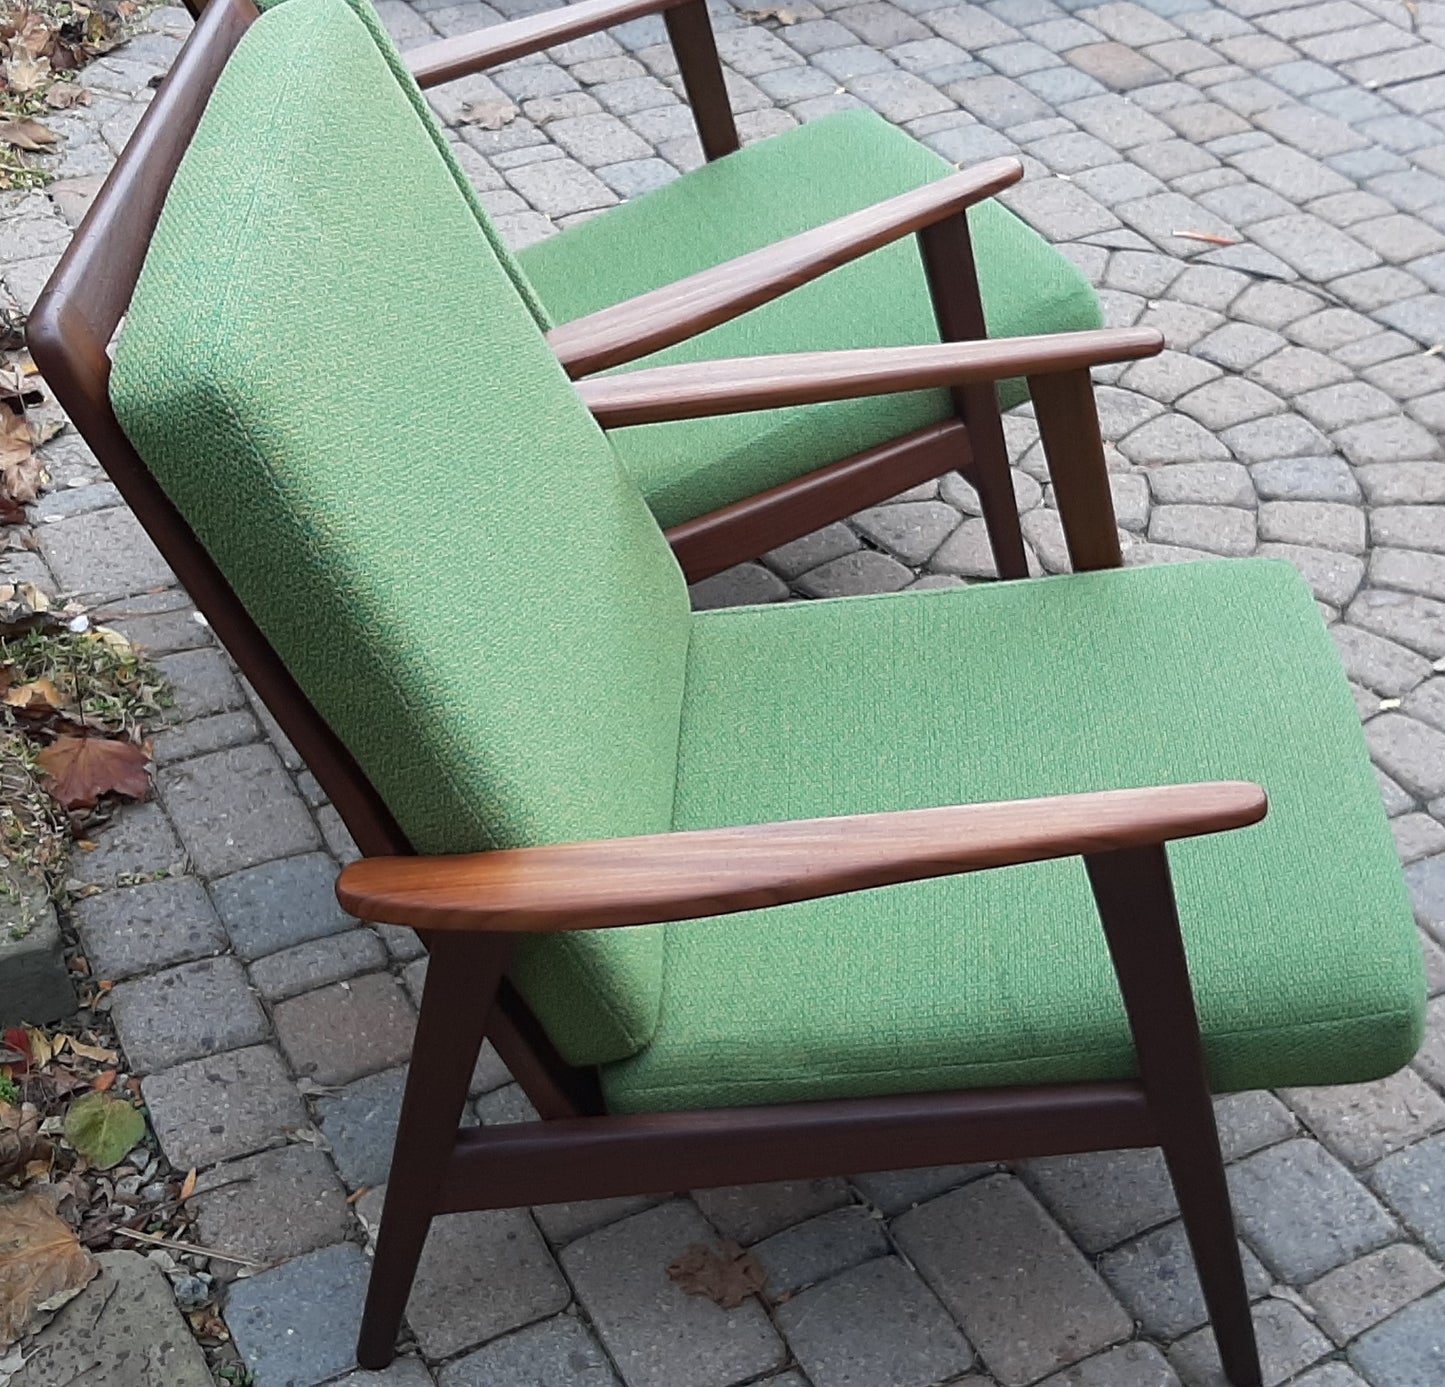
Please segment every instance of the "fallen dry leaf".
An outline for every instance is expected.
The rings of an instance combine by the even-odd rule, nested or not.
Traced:
[[[198,1179],[198,1169],[194,1167],[189,1170],[182,1184],[178,1198],[179,1202],[183,1203],[189,1199],[195,1191]]]
[[[511,102],[498,100],[464,104],[458,123],[476,125],[485,130],[498,130],[511,123],[519,114],[519,108]]]
[[[113,792],[138,800],[146,797],[150,787],[145,750],[131,742],[92,736],[62,736],[38,754],[37,761],[51,782],[48,789],[63,809],[93,808],[102,794]]]
[[[0,412],[0,493],[21,504],[27,504],[37,499],[41,487],[45,484],[46,476],[43,464],[33,451],[34,441],[28,419],[6,410]]]
[[[0,1104],[0,1180],[6,1180],[24,1172],[32,1162],[41,1161],[48,1164],[54,1153],[54,1143],[39,1132],[39,1111],[33,1103],[16,1104]]]
[[[69,109],[75,106],[91,104],[92,94],[89,89],[83,88],[71,80],[54,83],[46,93],[45,99],[48,107],[57,110]]]
[[[43,57],[33,57],[24,52],[14,55],[3,64],[3,71],[9,88],[17,94],[26,95],[39,89],[51,76],[51,66],[49,60]]]
[[[667,1268],[667,1274],[686,1294],[706,1296],[724,1309],[736,1308],[750,1296],[761,1290],[766,1280],[766,1273],[758,1258],[731,1240],[723,1240],[716,1251],[698,1243],[689,1246],[681,1257]]]
[[[65,1039],[67,1049],[79,1056],[103,1064],[113,1064],[118,1062],[119,1057],[116,1051],[99,1046],[89,1045],[78,1041],[68,1035]]]
[[[94,1278],[99,1266],[79,1243],[74,1231],[56,1214],[49,1198],[40,1190],[31,1190],[0,1206],[0,1349],[16,1341],[37,1312],[63,1302]]]
[[[1238,239],[1212,233],[1190,230],[1177,230],[1171,233],[1174,237],[1202,242],[1214,245],[1229,247],[1240,244]]]
[[[4,696],[4,704],[21,710],[46,712],[62,708],[65,703],[64,696],[50,679],[44,678],[11,688]]]
[[[0,122],[0,141],[22,150],[33,152],[42,151],[57,142],[59,136],[35,119]]]

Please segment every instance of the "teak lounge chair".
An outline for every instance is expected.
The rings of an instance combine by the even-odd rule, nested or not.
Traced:
[[[31,317],[31,348],[53,389],[340,811],[366,857],[343,872],[340,899],[359,918],[415,925],[432,952],[357,1359],[387,1364],[430,1218],[443,1212],[941,1163],[1158,1144],[1169,1164],[1230,1381],[1257,1387],[1260,1374],[1209,1091],[1370,1079],[1406,1063],[1423,1028],[1423,961],[1350,693],[1307,587],[1287,565],[1252,560],[1123,570],[1087,369],[1158,350],[1155,334],[1128,331],[731,360],[570,381],[373,35],[342,0],[290,0],[256,19],[248,0],[213,0]],[[882,597],[690,614],[682,569],[609,442],[612,427],[925,388],[971,389],[1020,375],[1029,379],[1076,575]],[[482,1037],[491,1037],[543,1120],[458,1131]]]
[[[1097,328],[1103,320],[1093,290],[1076,266],[989,195],[1019,179],[1018,161],[999,159],[956,176],[953,166],[869,110],[848,111],[740,149],[704,0],[591,0],[397,54],[383,35],[369,0],[350,2],[383,44],[397,84],[415,100],[416,93],[648,13],[663,13],[708,165],[513,255],[498,241],[447,141],[434,129],[440,151],[569,375],[579,377],[641,361],[646,366],[775,353],[983,338],[1028,335]],[[613,445],[695,581],[955,468],[966,469],[982,496],[993,550],[1002,576],[1027,576],[1025,549],[1013,509],[999,410],[1025,398],[1023,380],[832,401],[825,409],[774,408],[618,430]],[[970,207],[970,222],[939,214]]]

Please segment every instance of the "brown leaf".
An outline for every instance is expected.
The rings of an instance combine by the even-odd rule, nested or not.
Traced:
[[[1177,238],[1187,239],[1219,246],[1229,247],[1240,244],[1238,239],[1212,233],[1190,230],[1177,230],[1170,234]]]
[[[179,1203],[184,1203],[194,1194],[198,1179],[198,1170],[193,1167],[189,1171],[182,1183],[178,1198]]]
[[[33,451],[33,440],[29,422],[23,417],[6,410],[0,412],[0,493],[19,503],[27,504],[37,499],[40,488],[47,480],[43,464]]]
[[[0,1349],[13,1343],[40,1309],[54,1304],[89,1283],[99,1266],[81,1246],[73,1230],[56,1214],[50,1199],[41,1190],[31,1190],[0,1207]]]
[[[706,1296],[724,1309],[736,1308],[750,1296],[761,1290],[766,1280],[766,1272],[757,1257],[731,1240],[723,1240],[716,1251],[698,1243],[689,1246],[681,1257],[667,1268],[668,1275],[686,1294]]]
[[[4,703],[9,706],[26,711],[46,712],[62,708],[65,702],[64,696],[50,679],[44,678],[9,689],[4,697]]]
[[[33,57],[23,52],[17,52],[3,64],[3,71],[9,88],[18,95],[26,95],[38,90],[51,75],[50,61],[43,57]]]
[[[92,94],[89,89],[83,88],[73,81],[58,81],[47,90],[45,98],[48,107],[57,110],[69,109],[75,106],[91,104]]]
[[[465,104],[462,109],[458,124],[474,124],[485,130],[498,130],[511,123],[519,114],[519,108],[513,103],[503,100],[497,100]]]
[[[145,750],[131,742],[95,737],[62,736],[38,754],[37,761],[50,780],[50,793],[64,809],[92,808],[103,794],[115,792],[137,800],[145,798],[150,787]]]
[[[34,152],[43,150],[57,142],[59,137],[52,131],[38,121],[30,119],[0,123],[0,141],[22,150]]]

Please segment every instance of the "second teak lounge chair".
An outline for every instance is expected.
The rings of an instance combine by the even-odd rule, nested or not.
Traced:
[[[29,327],[35,360],[133,508],[305,758],[367,857],[343,871],[340,898],[360,918],[415,926],[432,952],[357,1358],[367,1368],[389,1362],[428,1224],[436,1213],[895,1167],[1158,1144],[1169,1166],[1230,1382],[1262,1381],[1209,1093],[1371,1079],[1406,1064],[1421,1037],[1425,979],[1414,926],[1349,689],[1306,584],[1285,564],[1256,560],[1123,569],[1087,369],[1158,350],[1158,337],[1138,330],[726,360],[571,381],[374,36],[343,0],[290,0],[258,18],[247,0],[213,0],[38,304]],[[926,388],[967,389],[1027,376],[1076,574],[958,589],[692,614],[675,555],[610,443],[612,428]],[[542,1120],[458,1131],[482,1038],[492,1038]]]

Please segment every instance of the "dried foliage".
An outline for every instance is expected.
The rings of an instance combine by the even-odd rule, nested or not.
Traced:
[[[681,1257],[667,1268],[668,1275],[686,1294],[707,1297],[726,1310],[735,1308],[762,1289],[766,1280],[766,1271],[755,1254],[731,1240],[723,1240],[716,1249],[700,1244],[689,1245]]]

